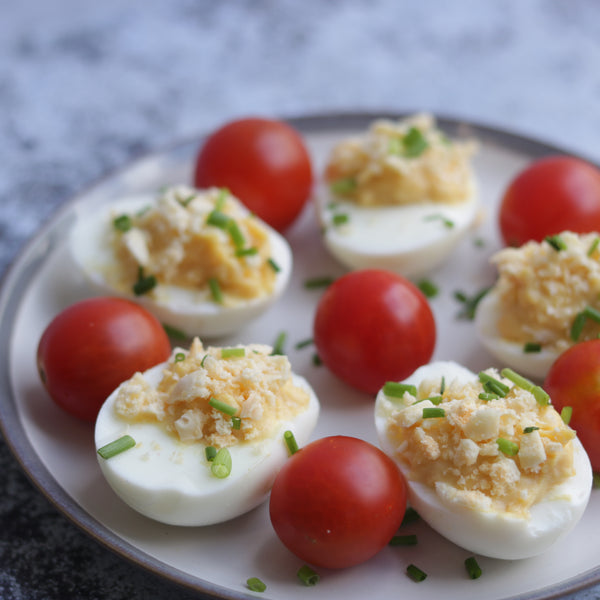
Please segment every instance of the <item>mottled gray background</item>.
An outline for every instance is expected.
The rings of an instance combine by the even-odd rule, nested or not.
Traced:
[[[395,0],[263,0],[230,2],[211,0],[100,0],[0,0],[0,272],[4,271],[24,243],[65,200],[97,178],[139,154],[209,130],[230,118],[243,115],[292,116],[307,113],[364,110],[426,110],[504,128],[566,147],[600,162],[600,2],[593,0],[421,0],[412,2]],[[61,516],[28,482],[0,439],[0,598],[26,599],[188,598],[188,594],[141,572],[97,545]],[[600,587],[576,594],[578,600],[600,599]]]

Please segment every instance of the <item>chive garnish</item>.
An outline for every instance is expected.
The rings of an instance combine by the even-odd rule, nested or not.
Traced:
[[[113,225],[118,231],[125,232],[129,231],[133,225],[131,217],[128,215],[124,214],[117,217],[113,220]]]
[[[443,399],[441,395],[435,395],[437,396],[433,396],[425,398],[423,401],[429,401],[433,404],[437,406],[438,405],[442,402]]]
[[[144,269],[140,266],[138,269],[138,279],[133,286],[133,291],[136,296],[142,295],[152,290],[158,283],[156,278],[154,275],[150,275],[146,276],[144,273]]]
[[[287,333],[283,331],[278,334],[278,335],[275,341],[271,355],[285,355],[285,350],[284,345],[287,337]]]
[[[320,576],[309,566],[305,564],[297,571],[297,576],[300,580],[305,586],[313,586],[317,584],[320,578]]]
[[[290,455],[292,455],[297,452],[299,448],[297,442],[293,433],[291,430],[286,430],[283,435],[284,439]]]
[[[240,430],[241,426],[241,418],[236,416],[233,416],[232,419],[232,429],[236,430]]]
[[[590,306],[586,306],[581,312],[577,314],[572,324],[570,334],[573,341],[578,341],[584,326],[587,319],[589,319],[597,323],[600,323],[600,311]]]
[[[463,308],[457,315],[458,318],[462,318],[470,320],[474,320],[475,313],[478,305],[481,300],[488,292],[491,289],[487,286],[475,294],[471,297],[467,296],[463,291],[457,291],[453,294],[456,299],[463,304]]]
[[[483,392],[478,395],[478,398],[485,401],[489,401],[496,400],[500,397],[498,394],[487,392]]]
[[[169,337],[180,340],[187,340],[188,338],[187,334],[181,330],[165,323],[163,323],[163,328]]]
[[[314,353],[312,357],[312,361],[313,365],[317,366],[321,366],[323,363],[322,364],[322,360],[320,357],[317,353]]]
[[[206,221],[207,225],[212,225],[222,229],[226,229],[231,221],[231,217],[230,217],[221,211],[214,208],[209,214]]]
[[[541,344],[533,342],[528,342],[524,344],[523,348],[523,352],[526,353],[537,353],[541,352]]]
[[[182,207],[187,207],[192,200],[196,197],[195,194],[191,194],[185,198],[181,198],[177,196],[177,198],[176,198],[180,205],[184,206]]]
[[[505,384],[488,374],[482,371],[478,375],[480,381],[483,385],[485,392],[495,394],[498,396],[503,397],[509,392],[510,388]]]
[[[339,226],[348,223],[350,219],[349,215],[346,213],[338,213],[332,216],[332,222],[334,226]]]
[[[427,578],[427,574],[415,565],[413,564],[409,564],[406,569],[406,573],[413,581],[418,582],[422,582]]]
[[[221,358],[244,357],[245,355],[245,348],[241,347],[227,347],[221,349]]]
[[[502,376],[511,381],[518,387],[532,394],[539,405],[544,406],[550,404],[550,399],[548,394],[541,387],[536,385],[528,379],[520,375],[511,369],[506,368],[501,371]]]
[[[228,477],[230,475],[232,467],[232,462],[230,453],[227,448],[220,448],[211,462],[211,471],[214,476],[221,479]]]
[[[545,241],[557,251],[566,250],[567,246],[566,244],[560,235],[554,235],[550,236],[546,236]]]
[[[237,257],[253,256],[254,255],[258,254],[259,250],[255,247],[250,247],[246,248],[241,248],[237,249],[235,253]]]
[[[281,267],[278,264],[273,258],[269,258],[268,260],[267,258],[267,262],[272,269],[277,273],[281,271]]]
[[[335,280],[335,278],[331,276],[318,276],[320,277],[315,277],[305,280],[304,285],[305,289],[315,289],[320,288],[327,287],[332,284]]]
[[[355,178],[351,177],[346,177],[334,181],[330,183],[330,191],[336,194],[342,195],[349,194],[353,193],[357,187],[357,183]]]
[[[264,592],[267,587],[263,581],[256,577],[252,577],[246,580],[246,584],[248,588],[252,591],[257,592]]]
[[[409,535],[397,535],[392,537],[389,543],[389,546],[412,546],[417,545],[417,537],[414,533]]]
[[[135,446],[136,442],[130,435],[125,435],[103,446],[96,451],[102,458],[107,459],[111,458]]]
[[[518,444],[512,441],[505,438],[497,438],[496,442],[500,451],[508,456],[513,456],[517,454],[519,450]]]
[[[390,382],[385,383],[383,387],[383,392],[387,397],[402,398],[405,392],[407,392],[416,398],[417,392],[416,386],[397,382]]]
[[[445,391],[446,385],[446,383],[445,376],[442,376],[441,380],[440,389],[440,395],[444,396],[443,395]]]
[[[564,406],[561,410],[560,416],[564,423],[567,425],[569,424],[572,416],[573,408],[570,406]]]
[[[422,410],[422,419],[435,418],[440,418],[445,416],[445,411],[443,408],[435,407],[427,407]]]
[[[419,521],[420,517],[418,513],[414,508],[409,506],[406,509],[401,525],[401,527]]]
[[[230,219],[227,225],[227,230],[229,233],[233,243],[236,249],[239,250],[243,249],[245,244],[245,239],[243,234],[239,227],[238,223],[232,219]]]
[[[470,579],[477,579],[482,575],[482,571],[475,558],[476,557],[468,557],[464,562],[465,568]]]
[[[299,350],[309,346],[313,344],[314,340],[312,338],[308,338],[300,341],[295,344],[295,349]]]
[[[432,298],[437,296],[439,292],[439,289],[436,284],[429,280],[422,280],[417,283],[417,286],[424,295],[428,298]]]
[[[223,209],[226,202],[228,196],[230,192],[227,188],[222,188],[219,190],[219,194],[215,202],[215,207],[214,205],[215,210],[220,211]]]
[[[203,368],[204,368],[204,365],[205,361],[208,356],[208,354],[205,354],[202,359],[200,366]]]
[[[416,127],[411,127],[402,140],[404,151],[404,155],[410,158],[415,158],[421,155],[428,147],[428,143],[421,130]]]
[[[237,408],[217,399],[218,398],[211,397],[209,400],[209,405],[221,412],[230,416],[236,415]]]
[[[600,237],[596,237],[590,246],[590,247],[587,252],[587,257],[591,257],[598,247],[598,246],[600,242]]]
[[[181,352],[179,352],[175,354],[174,358],[174,362],[182,362],[186,357],[185,353]]]
[[[594,472],[593,475],[592,488],[595,489],[600,489],[600,473],[596,472]]]
[[[526,434],[532,433],[534,431],[539,430],[539,427],[535,426],[528,426],[523,429],[523,433]]]
[[[208,283],[211,293],[212,299],[219,304],[223,304],[223,295],[218,280],[215,277],[209,278]]]
[[[211,462],[214,458],[216,456],[217,452],[216,448],[213,446],[209,446],[205,447],[205,456],[207,461]]]
[[[429,221],[440,220],[446,228],[450,229],[454,227],[455,223],[450,219],[441,214],[438,213],[430,215],[424,217],[424,221]]]

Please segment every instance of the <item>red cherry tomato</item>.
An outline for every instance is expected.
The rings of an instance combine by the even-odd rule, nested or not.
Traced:
[[[348,273],[337,280],[325,291],[317,307],[314,323],[314,339],[318,355],[326,366],[338,377],[360,390],[375,394],[387,380],[399,381],[405,379],[416,369],[429,361],[433,353],[436,340],[436,329],[434,317],[427,300],[417,287],[399,275],[384,270],[366,269]]]
[[[259,217],[274,228],[281,231],[291,225],[303,208],[311,192],[313,179],[310,156],[299,133],[288,124],[280,121],[257,118],[246,118],[228,123],[209,136],[197,155],[195,170],[195,186],[201,188],[214,186],[225,187]]]
[[[541,241],[547,236],[568,230],[577,233],[600,231],[600,169],[578,158],[566,156],[552,156],[538,160],[525,169],[509,184],[501,203],[499,213],[499,225],[504,242],[508,245],[519,246],[530,240]]]
[[[568,406],[572,407],[572,416],[569,424],[575,431],[588,454],[594,471],[600,471],[600,340],[589,340],[575,345],[564,352],[554,363],[547,374],[543,387],[547,391],[556,410],[560,412],[562,408]]]
[[[116,298],[93,298],[73,304],[57,315],[46,328],[39,342],[37,353],[38,370],[45,387],[52,399],[60,406],[74,416],[87,421],[94,421],[103,402],[117,386],[138,371],[143,371],[166,360],[171,352],[169,339],[161,324],[154,316],[133,302]]]
[[[406,484],[394,462],[375,446],[357,438],[333,435],[311,443],[291,456],[277,475],[270,497],[270,518],[276,533],[285,546],[300,559],[318,567],[343,568],[358,564],[372,557],[388,543],[400,525],[406,509]]]

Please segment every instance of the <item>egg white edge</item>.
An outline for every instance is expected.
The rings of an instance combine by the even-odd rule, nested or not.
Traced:
[[[190,296],[194,293],[174,286],[160,286],[161,299],[157,300],[149,296],[129,294],[110,286],[101,274],[102,267],[110,262],[111,256],[107,240],[111,225],[111,214],[131,212],[139,209],[154,201],[154,195],[141,195],[123,199],[92,213],[80,214],[68,235],[69,256],[95,293],[122,297],[138,303],[158,318],[163,324],[171,326],[191,337],[196,336],[211,338],[233,333],[262,314],[283,294],[289,283],[293,267],[293,258],[291,249],[284,237],[265,223],[261,222],[267,231],[272,251],[271,255],[281,270],[277,272],[273,291],[269,296],[253,299],[234,306],[222,306],[210,300],[190,303]]]
[[[468,550],[488,557],[511,560],[531,557],[542,553],[559,539],[567,535],[582,517],[590,497],[593,475],[589,458],[578,438],[573,439],[575,474],[553,490],[549,498],[532,506],[529,519],[503,515],[492,512],[475,511],[442,499],[434,490],[427,486],[409,479],[406,467],[396,456],[396,451],[387,436],[387,417],[394,409],[394,404],[380,391],[377,396],[375,407],[375,424],[378,440],[382,450],[394,460],[407,480],[409,502],[430,526],[448,540]],[[465,381],[477,376],[457,363],[439,361],[420,368],[404,382],[416,385],[432,371],[437,374],[443,372],[448,383],[453,379]],[[481,535],[484,528],[486,535]]]
[[[169,436],[174,446],[189,459],[198,461],[199,478],[210,478],[211,483],[218,489],[217,503],[212,505],[210,496],[202,496],[201,482],[177,481],[155,488],[150,483],[130,482],[127,472],[140,460],[149,448],[136,446],[110,459],[104,459],[97,455],[99,466],[106,480],[115,493],[134,510],[154,520],[171,525],[188,526],[204,526],[226,521],[248,512],[266,500],[278,472],[290,455],[283,437],[284,430],[292,430],[300,448],[308,442],[317,423],[320,411],[320,402],[306,378],[292,373],[293,383],[309,393],[309,404],[307,410],[288,421],[282,422],[267,440],[241,444],[229,448],[232,459],[232,472],[227,478],[218,479],[210,474],[210,465],[203,459],[205,445],[180,442],[165,432],[161,436]],[[95,432],[95,443],[96,449],[126,434],[136,437],[136,424],[129,424],[114,412],[114,403],[119,389],[110,395],[101,408],[96,421]],[[162,363],[143,373],[144,378],[155,386],[159,381],[166,363]],[[244,470],[235,468],[241,457],[251,458],[252,465]]]

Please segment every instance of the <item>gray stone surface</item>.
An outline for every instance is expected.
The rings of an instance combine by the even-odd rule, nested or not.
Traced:
[[[385,0],[276,1],[146,0],[86,2],[79,0],[3,0],[0,4],[0,268],[3,272],[25,242],[63,202],[93,180],[141,153],[204,132],[233,117],[250,114],[289,116],[307,113],[364,110],[429,111],[501,127],[565,146],[600,162],[600,3],[595,0],[423,0],[416,2]],[[0,439],[0,598],[26,599],[187,598],[191,595],[141,572],[87,538],[30,485]],[[576,594],[577,600],[600,598],[599,587]]]

